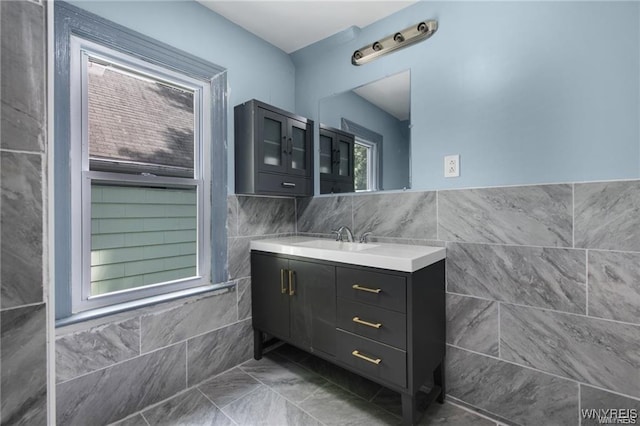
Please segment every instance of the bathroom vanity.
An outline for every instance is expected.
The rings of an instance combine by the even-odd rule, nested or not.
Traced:
[[[279,339],[401,393],[404,424],[415,424],[418,419],[416,396],[423,385],[432,386],[431,397],[443,403],[444,391],[445,317],[444,248],[373,243],[367,244],[298,237],[251,241],[252,298],[253,324],[255,341],[254,358],[261,359],[265,334]]]

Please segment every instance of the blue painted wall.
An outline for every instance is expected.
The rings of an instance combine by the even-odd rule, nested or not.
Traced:
[[[229,69],[229,190],[233,193],[233,106],[253,97],[318,120],[318,100],[408,68],[412,71],[412,188],[421,189],[628,178],[640,178],[640,60],[639,3],[631,2],[420,2],[361,30],[355,27],[294,53],[290,56],[193,1],[126,1],[75,1],[75,5]],[[357,68],[350,64],[350,54],[357,48],[417,22],[421,19],[438,18],[441,29],[429,40]],[[450,154],[461,154],[461,178],[443,178],[443,156]]]
[[[639,178],[640,55],[638,2],[598,2],[420,2],[362,30],[352,29],[294,53],[292,57],[296,66],[296,107],[298,113],[315,119],[320,99],[409,68],[412,80],[412,152],[413,188],[424,189],[629,178]],[[424,19],[439,19],[440,29],[431,39],[360,67],[351,66],[350,57],[354,50]],[[443,157],[449,154],[461,154],[461,177],[453,179],[443,178]]]
[[[71,1],[72,4],[160,41],[192,54],[227,69],[228,93],[228,183],[229,193],[234,193],[234,161],[233,106],[250,99],[255,98],[286,110],[293,111],[295,107],[295,69],[289,55],[194,1]]]
[[[319,107],[319,122],[335,128],[341,128],[341,119],[345,118],[379,134],[384,138],[380,152],[382,163],[382,180],[380,184],[382,189],[401,189],[409,186],[409,142],[408,127],[404,132],[401,126],[409,126],[406,121],[400,121],[394,117],[351,91],[321,99]]]

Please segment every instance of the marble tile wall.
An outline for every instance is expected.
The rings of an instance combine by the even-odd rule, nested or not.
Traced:
[[[548,424],[577,425],[591,424],[578,409],[623,408],[635,409],[640,403],[640,217],[640,181],[609,182],[413,192],[325,196],[297,201],[297,232],[309,235],[329,235],[331,230],[343,225],[351,227],[357,235],[370,231],[374,241],[447,246],[447,393],[452,399],[507,424],[529,425]]]
[[[116,421],[236,366],[252,357],[253,341],[251,322],[251,301],[249,247],[250,239],[295,234],[295,201],[289,198],[228,196],[228,253],[229,287],[223,290],[61,328],[57,330],[56,345],[57,419],[60,424],[93,424]],[[169,416],[181,407],[159,406],[154,411],[159,417]],[[116,391],[123,383],[127,383],[127,392]],[[96,398],[100,398],[100,409],[93,409],[97,402]],[[86,398],[88,392],[96,397]]]
[[[44,275],[43,247],[46,243],[43,226],[46,200],[43,195],[46,184],[46,94],[45,87],[46,65],[46,4],[24,0],[0,3],[0,92],[1,96],[0,173],[0,380],[0,423],[16,425],[43,425],[47,423],[47,306],[45,297],[47,286]]]

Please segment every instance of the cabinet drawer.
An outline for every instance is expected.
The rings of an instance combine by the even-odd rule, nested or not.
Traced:
[[[339,298],[337,312],[337,323],[338,327],[349,332],[405,350],[406,348],[406,315],[401,313],[384,309],[377,307]]]
[[[338,297],[339,297],[404,313],[406,312],[406,279],[403,277],[370,271],[338,267],[337,270],[337,277]]]
[[[341,330],[337,330],[337,358],[341,361],[357,370],[370,375],[405,388],[407,383],[406,370],[406,352],[400,350]]]
[[[298,195],[312,195],[311,182],[308,178],[296,176],[287,176],[279,174],[267,173],[258,173],[257,178],[257,191],[263,193],[265,192],[272,193]]]

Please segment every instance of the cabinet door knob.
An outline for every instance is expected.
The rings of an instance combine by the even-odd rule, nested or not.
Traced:
[[[296,184],[291,182],[282,182],[281,185],[282,187],[289,188],[295,188],[296,186]]]
[[[363,320],[356,316],[357,317],[353,317],[352,321],[358,324],[364,325],[370,327],[377,329],[379,329],[383,326],[382,325],[381,323],[373,323],[366,321]]]
[[[380,362],[381,364],[382,359],[378,358],[374,359],[368,356],[362,354],[357,350],[353,350],[352,355],[356,357],[379,366]]]
[[[382,292],[382,289],[379,288],[375,289],[370,288],[361,286],[358,284],[354,284],[352,287],[353,289],[367,292],[374,293],[378,294]]]

